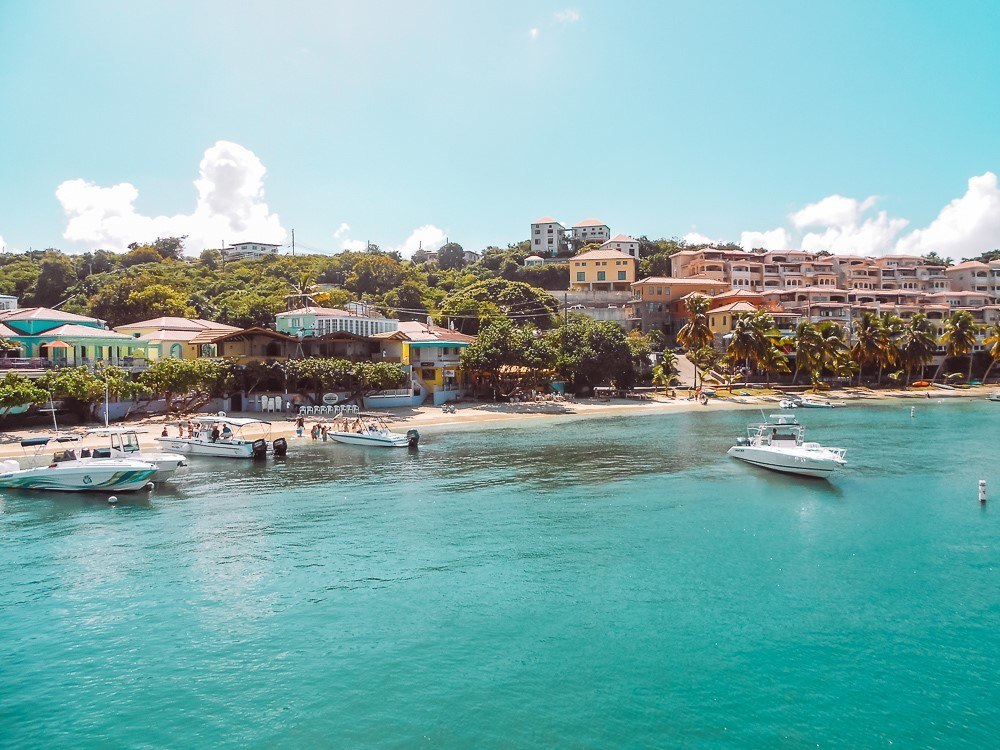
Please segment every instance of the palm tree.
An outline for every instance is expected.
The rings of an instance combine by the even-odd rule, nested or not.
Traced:
[[[881,318],[871,312],[865,312],[856,326],[854,331],[856,340],[851,350],[853,358],[858,363],[858,377],[857,384],[860,385],[862,371],[865,366],[878,364],[881,360],[882,351],[886,341],[886,330]]]
[[[767,384],[769,387],[771,374],[782,374],[790,372],[789,360],[780,342],[772,342],[770,346],[763,352],[757,364],[765,374]]]
[[[811,375],[814,381],[823,365],[824,353],[824,341],[816,326],[806,319],[798,324],[795,331],[795,372],[793,376],[793,385],[797,381],[799,373],[804,370]]]
[[[940,341],[946,345],[946,358],[969,356],[967,381],[971,379],[973,361],[972,350],[975,345],[979,327],[968,310],[955,310],[945,323],[944,332]],[[935,380],[944,364],[944,359],[935,374]]]
[[[730,332],[730,337],[727,349],[727,357],[733,363],[742,362],[744,367],[745,385],[748,381],[750,369],[752,363],[756,364],[762,354],[764,341],[760,337],[758,329],[753,325],[752,315],[740,315],[736,319]]]
[[[685,302],[685,307],[688,314],[688,321],[677,333],[677,340],[689,355],[711,345],[713,340],[713,335],[708,322],[709,298],[699,295],[688,296]],[[695,385],[697,387],[698,367],[695,362]]]
[[[906,384],[910,383],[910,377],[914,367],[918,367],[921,373],[929,360],[933,357],[937,350],[937,342],[934,332],[934,326],[923,313],[915,313],[905,327],[897,342],[900,359],[900,363],[904,366],[906,377]]]
[[[986,382],[992,368],[1000,359],[1000,322],[997,322],[987,329],[988,336],[984,340],[984,346],[989,346],[988,353],[990,360],[987,369],[983,377],[983,382]]]
[[[675,352],[666,349],[662,354],[662,358],[660,363],[652,368],[652,383],[656,386],[663,386],[665,391],[676,380],[677,370],[676,364],[677,358]]]
[[[880,320],[883,331],[883,339],[878,359],[879,371],[876,385],[881,385],[883,372],[887,368],[900,366],[902,359],[898,344],[899,340],[905,330],[905,322],[898,316],[892,313],[885,313],[880,316]]]

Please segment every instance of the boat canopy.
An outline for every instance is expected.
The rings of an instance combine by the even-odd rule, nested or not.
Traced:
[[[267,425],[270,426],[272,422],[250,418],[233,418],[222,416],[203,416],[192,419],[192,421],[199,424],[228,424],[234,427],[242,427],[255,424]]]
[[[38,437],[36,438],[28,438],[20,440],[20,445],[23,447],[46,446],[51,439],[48,437]]]

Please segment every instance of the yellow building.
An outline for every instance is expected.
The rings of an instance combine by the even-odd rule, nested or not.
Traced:
[[[206,320],[177,317],[163,317],[119,326],[114,329],[118,333],[131,336],[148,345],[151,359],[178,359],[193,360],[206,353],[201,347],[210,346],[214,339],[228,333],[239,332],[239,328]]]
[[[576,290],[627,291],[636,279],[637,259],[621,251],[596,249],[570,258],[570,288]]]
[[[731,332],[737,319],[743,315],[751,314],[758,309],[755,305],[744,301],[738,301],[710,310],[707,315],[710,329],[714,336],[718,337],[723,336]]]

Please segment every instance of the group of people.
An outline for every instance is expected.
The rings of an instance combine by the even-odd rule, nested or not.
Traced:
[[[328,440],[328,435],[329,429],[327,425],[316,421],[312,426],[310,430],[310,437],[313,441],[317,441],[321,440],[325,442]],[[305,429],[305,419],[300,415],[296,420],[295,424],[297,437],[303,437]]]
[[[230,439],[234,433],[228,423],[222,423],[221,428],[218,423],[214,423],[208,435],[213,443],[221,439]],[[178,431],[177,438],[195,439],[196,435],[195,424],[190,420],[186,422],[179,422],[177,426]],[[168,427],[165,423],[161,432],[161,437],[169,437]]]

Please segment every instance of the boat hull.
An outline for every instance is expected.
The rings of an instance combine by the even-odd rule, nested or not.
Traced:
[[[787,452],[770,450],[760,447],[736,445],[729,449],[728,455],[750,464],[783,473],[820,478],[826,478],[843,466],[846,462],[831,455],[808,456],[806,451]]]
[[[155,438],[169,450],[187,455],[198,456],[249,459],[253,458],[253,443],[246,441],[229,441],[221,440],[214,442],[207,442],[195,439],[164,437]]]
[[[328,432],[328,437],[334,441],[346,444],[393,448],[404,448],[409,446],[410,441],[406,436],[393,434],[389,435],[342,432],[332,432]]]
[[[81,465],[76,462],[67,462],[68,465],[60,464],[55,467],[40,467],[0,473],[0,488],[7,489],[63,491],[69,492],[90,491],[134,491],[143,489],[151,482],[156,471],[155,467],[138,465],[134,467],[110,466],[91,463]]]

